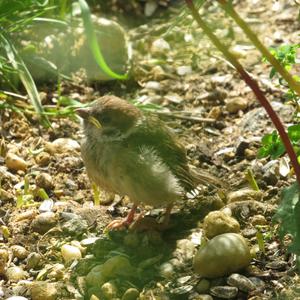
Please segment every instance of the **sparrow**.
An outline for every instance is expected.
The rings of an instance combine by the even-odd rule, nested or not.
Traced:
[[[88,176],[91,181],[106,191],[123,196],[128,196],[133,205],[126,218],[122,220],[115,220],[107,226],[107,229],[118,229],[124,226],[129,226],[133,221],[137,207],[142,204],[154,207],[166,207],[164,224],[168,223],[171,210],[174,203],[182,198],[186,192],[194,191],[199,183],[207,183],[207,180],[213,182],[215,177],[197,174],[189,167],[185,149],[178,141],[173,132],[158,118],[152,115],[148,115],[126,100],[110,95],[102,97],[95,101],[88,107],[77,109],[77,114],[83,118],[83,125],[84,137],[81,144],[81,152]]]

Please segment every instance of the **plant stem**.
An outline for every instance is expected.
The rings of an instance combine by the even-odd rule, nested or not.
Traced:
[[[242,78],[246,83],[252,90],[260,103],[264,108],[275,126],[280,136],[285,147],[287,153],[290,158],[293,167],[299,184],[300,186],[300,166],[298,162],[296,154],[294,150],[287,134],[281,121],[269,102],[268,101],[259,87],[257,82],[245,71],[243,67],[231,52],[227,49],[225,45],[220,42],[218,38],[202,19],[200,15],[194,5],[192,0],[185,0],[187,5],[190,10],[193,17],[218,50],[221,51],[226,58],[236,69]]]
[[[276,70],[288,84],[290,88],[296,92],[300,97],[300,83],[294,80],[292,76],[269,51],[262,43],[257,36],[251,29],[247,24],[239,15],[234,9],[232,5],[229,1],[223,0],[217,0],[228,15],[232,17],[239,26],[254,45],[269,62]]]

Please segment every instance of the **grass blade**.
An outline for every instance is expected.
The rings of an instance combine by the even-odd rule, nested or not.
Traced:
[[[87,36],[87,38],[90,48],[97,63],[102,70],[109,76],[113,78],[121,80],[125,80],[129,78],[127,74],[121,75],[116,73],[110,69],[108,65],[107,65],[103,56],[101,52],[93,26],[92,20],[91,19],[91,15],[89,7],[85,0],[79,0],[79,3],[81,11],[81,15],[83,20],[85,32]]]
[[[2,43],[6,52],[7,57],[14,68],[18,73],[19,77],[23,84],[27,92],[33,106],[35,110],[41,118],[42,124],[48,127],[50,126],[49,121],[45,115],[36,86],[33,79],[24,62],[18,54],[17,50],[15,48],[4,35],[0,33],[0,43]]]

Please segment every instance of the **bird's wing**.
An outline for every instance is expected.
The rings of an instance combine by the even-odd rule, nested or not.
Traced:
[[[195,187],[194,179],[190,172],[184,147],[177,142],[174,134],[158,119],[152,118],[148,118],[137,124],[132,132],[124,140],[124,146],[132,148],[136,151],[140,151],[144,147],[150,147],[168,167],[176,178],[178,179],[183,188],[187,191],[192,191]]]

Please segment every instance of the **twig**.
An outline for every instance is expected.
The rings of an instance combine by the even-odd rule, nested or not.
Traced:
[[[198,122],[211,123],[215,123],[216,121],[215,119],[209,118],[200,117],[186,116],[182,114],[179,114],[179,112],[173,113],[175,112],[166,112],[157,110],[153,112],[160,115],[168,116],[166,117],[171,117],[179,119],[188,120]]]

